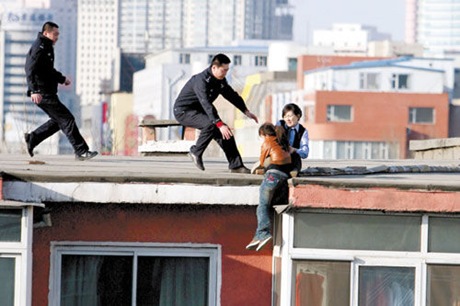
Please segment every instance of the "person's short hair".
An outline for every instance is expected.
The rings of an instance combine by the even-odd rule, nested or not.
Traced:
[[[42,27],[42,33],[47,32],[49,32],[53,30],[53,28],[59,28],[59,27],[56,23],[49,21],[48,21],[44,23]]]
[[[230,58],[224,54],[220,53],[219,53],[212,58],[211,62],[211,66],[215,65],[218,67],[219,67],[225,64],[230,64],[231,62]]]
[[[302,112],[299,106],[294,103],[289,103],[284,106],[282,110],[282,117],[284,117],[286,113],[290,112],[291,111],[297,116],[300,118],[302,117]]]

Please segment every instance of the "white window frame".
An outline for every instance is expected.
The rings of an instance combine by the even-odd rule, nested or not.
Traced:
[[[32,251],[33,229],[33,207],[36,206],[45,207],[41,204],[29,203],[10,201],[0,201],[0,209],[17,209],[22,211],[21,222],[21,237],[19,242],[8,242],[0,241],[0,257],[5,258],[15,258],[15,283],[14,306],[30,306],[32,299]]]
[[[276,254],[282,255],[281,282],[281,288],[280,297],[281,305],[290,305],[292,298],[294,288],[293,279],[293,260],[300,260],[335,261],[350,262],[350,306],[358,306],[358,302],[359,268],[365,266],[411,267],[415,268],[414,302],[414,306],[427,306],[427,266],[430,264],[441,264],[460,265],[460,256],[456,253],[442,253],[428,252],[428,226],[430,214],[423,214],[421,221],[421,240],[420,251],[414,252],[375,251],[359,250],[312,249],[304,248],[294,248],[294,215],[283,212],[282,228],[284,247],[276,249]]]
[[[205,257],[209,258],[208,306],[220,306],[221,277],[221,246],[210,244],[199,244],[151,243],[92,242],[57,242],[55,241],[51,243],[51,253],[49,305],[56,306],[60,306],[61,271],[63,255],[79,255],[83,256],[88,255],[111,256],[116,255],[133,256],[135,260],[139,256],[156,256],[179,257]],[[136,293],[134,289],[136,285],[136,278],[133,277],[132,306],[135,306],[136,297]],[[134,266],[133,273],[136,273],[137,260],[133,261]]]

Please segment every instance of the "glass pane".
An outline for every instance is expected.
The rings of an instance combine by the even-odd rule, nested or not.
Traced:
[[[132,274],[133,258],[128,256],[105,256],[63,255],[62,260],[61,291],[61,306],[92,306],[105,305],[130,306],[132,297]]]
[[[420,251],[420,239],[421,217],[417,216],[366,215],[313,213],[300,212],[295,214],[294,223],[294,247],[333,249],[379,250],[386,251]]]
[[[293,301],[292,305],[298,305],[321,306],[325,305],[332,306],[344,306],[349,305],[350,295],[350,263],[346,262],[333,262],[311,261],[294,261],[293,266],[295,287],[295,292],[293,295]]]
[[[15,258],[0,258],[0,300],[2,306],[14,306],[14,294],[15,290],[14,286],[15,282]]]
[[[360,267],[359,274],[359,291],[358,295],[359,301],[359,306],[373,306],[377,305],[394,306],[401,306],[399,305],[409,306],[414,305],[415,268],[401,267],[369,267]]]
[[[351,119],[351,106],[336,105],[335,108],[334,119],[337,121],[350,121]]]
[[[427,293],[427,306],[450,305],[460,305],[460,266],[438,265],[428,265],[428,275],[427,279],[428,283]]]
[[[340,159],[344,159],[348,158],[347,155],[347,153],[346,142],[342,141],[338,141],[337,144],[337,158]]]
[[[416,119],[418,123],[433,123],[433,109],[431,108],[417,108],[416,111],[417,115]]]
[[[11,242],[21,242],[21,225],[22,209],[0,209],[0,241]]]
[[[460,235],[460,218],[452,218],[430,217],[429,220],[429,231],[428,252],[435,252],[460,253],[460,244],[458,238]]]
[[[209,269],[209,258],[187,257],[138,257],[137,292],[137,306],[204,306],[208,305]]]

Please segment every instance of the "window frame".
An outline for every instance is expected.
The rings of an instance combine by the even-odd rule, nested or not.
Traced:
[[[411,88],[411,78],[412,80],[411,74],[407,73],[392,73],[391,76],[390,81],[390,85],[391,89],[399,91],[400,90],[404,91],[406,90],[410,90]],[[401,76],[405,76],[407,77],[406,82],[406,87],[402,87],[401,80]]]
[[[364,266],[397,267],[415,267],[414,301],[414,306],[427,306],[428,277],[427,272],[428,265],[435,264],[453,265],[460,266],[460,253],[446,253],[428,252],[429,226],[429,218],[432,217],[460,218],[454,215],[424,214],[410,213],[406,214],[402,213],[390,213],[393,215],[421,215],[420,250],[416,251],[380,251],[358,250],[320,249],[298,248],[294,248],[294,214],[290,213],[283,213],[282,218],[282,235],[285,242],[285,247],[278,247],[274,249],[274,256],[281,256],[281,291],[279,295],[280,305],[289,304],[295,291],[295,284],[293,280],[294,271],[293,266],[293,261],[311,260],[320,261],[335,261],[350,262],[350,305],[357,306],[359,297],[359,268]],[[350,213],[362,214],[362,211],[355,211],[351,212],[347,211],[338,210],[330,213],[337,213],[339,214]],[[325,211],[314,209],[305,209],[306,212],[323,212]],[[373,214],[378,212],[365,211],[364,213],[369,213]]]
[[[409,107],[409,111],[408,109],[409,115],[408,122],[411,124],[422,124],[431,125],[435,124],[435,120],[436,112],[434,107]],[[417,110],[421,110],[422,109],[431,109],[431,115],[432,119],[429,123],[428,121],[426,122],[417,120]]]
[[[376,91],[380,90],[381,86],[381,74],[377,72],[361,72],[360,75],[360,89],[365,90]],[[375,77],[375,84],[371,84],[374,86],[370,86],[370,79],[371,75]]]
[[[14,242],[0,241],[0,257],[5,258],[15,258],[14,306],[27,305],[31,305],[32,297],[32,246],[33,224],[33,212],[34,206],[44,207],[44,204],[18,202],[14,201],[0,201],[0,209],[17,209],[22,211],[21,216],[21,237],[19,242]]]
[[[353,106],[351,105],[332,104],[328,104],[326,108],[326,120],[327,122],[340,123],[347,123],[352,122],[354,121],[353,114]],[[349,120],[340,120],[336,119],[336,107],[348,107],[349,109]]]
[[[49,299],[49,306],[60,306],[60,298],[62,258],[63,255],[79,255],[83,256],[87,255],[110,256],[133,256],[133,264],[135,269],[137,267],[137,257],[142,256],[183,257],[205,257],[209,258],[208,306],[215,306],[220,305],[221,275],[221,246],[210,244],[150,243],[133,243],[111,242],[61,242],[53,241],[51,244],[51,262],[49,284],[50,288]],[[133,285],[132,299],[132,305],[135,306],[136,296],[136,292]],[[133,284],[135,283],[136,270],[133,270]]]

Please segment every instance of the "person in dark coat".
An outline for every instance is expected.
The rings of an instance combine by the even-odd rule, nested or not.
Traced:
[[[26,60],[25,69],[28,87],[27,94],[35,104],[43,110],[50,118],[49,120],[33,131],[24,135],[28,153],[32,158],[34,155],[33,150],[40,143],[60,130],[64,133],[73,147],[75,154],[76,160],[86,160],[92,158],[98,154],[96,151],[89,151],[89,147],[81,135],[75,121],[74,117],[68,109],[62,104],[57,95],[59,83],[68,86],[72,81],[54,68],[54,44],[58,41],[59,35],[59,29],[58,25],[49,21],[42,26],[42,32],[38,34],[27,55]]]
[[[234,136],[231,130],[221,119],[213,103],[219,95],[221,95],[248,117],[258,123],[258,118],[248,110],[242,97],[236,92],[232,88],[227,82],[226,75],[229,69],[230,60],[225,54],[217,54],[213,58],[209,67],[200,73],[195,75],[184,85],[175,102],[174,107],[174,116],[179,123],[186,127],[192,127],[201,131],[195,145],[190,148],[189,155],[197,168],[201,170],[205,170],[202,158],[203,154],[210,142],[214,139],[224,151],[229,164],[229,168],[232,173],[250,173],[250,170],[245,167],[235,142]]]

